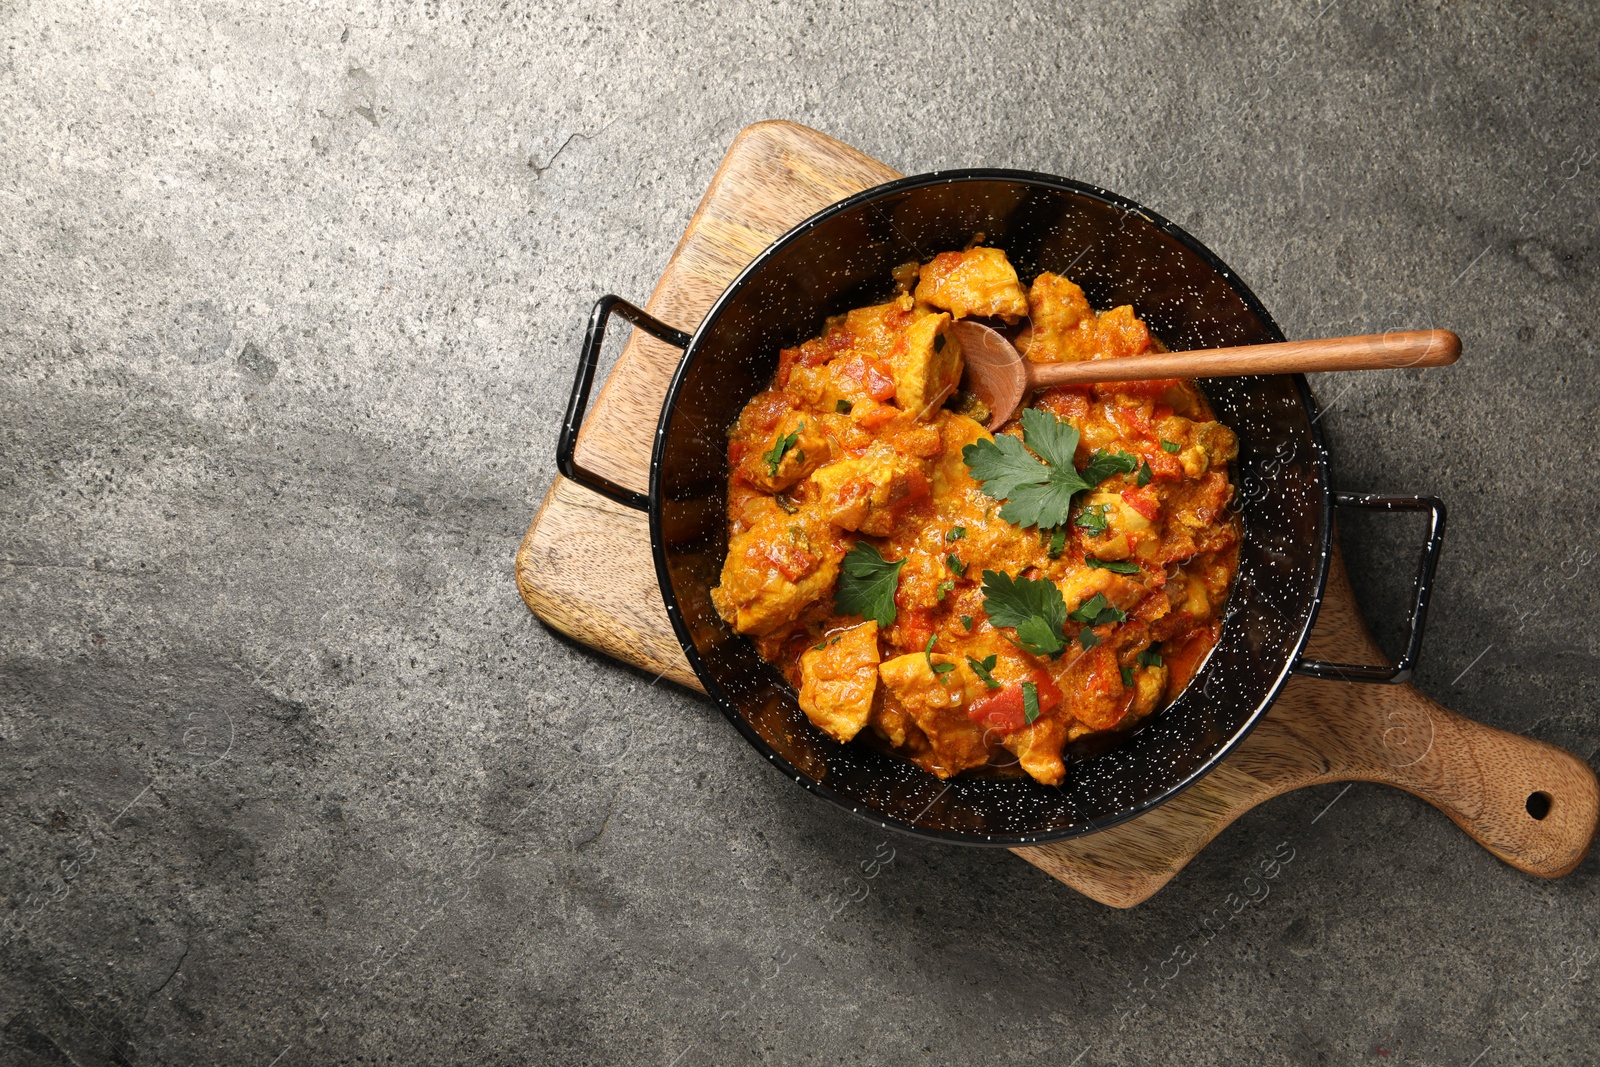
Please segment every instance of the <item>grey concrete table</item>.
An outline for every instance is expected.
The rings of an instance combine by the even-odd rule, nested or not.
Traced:
[[[1151,903],[1121,914],[1077,896],[1009,855],[890,838],[807,797],[758,759],[710,706],[558,640],[525,611],[510,580],[511,554],[551,476],[552,447],[586,306],[600,291],[646,295],[726,144],[749,121],[784,116],[821,128],[908,172],[978,164],[1039,168],[1119,190],[1182,222],[1239,270],[1293,337],[1444,325],[1463,335],[1467,355],[1451,370],[1318,380],[1340,488],[1439,493],[1454,509],[1419,685],[1463,713],[1597,757],[1600,577],[1595,555],[1600,38],[1594,5],[1375,2],[1086,4],[608,4],[12,2],[0,6],[0,1063],[619,1063],[1502,1064],[1592,1062],[1596,1054],[1597,862],[1545,884],[1498,863],[1422,802],[1372,786],[1298,793],[1251,813]],[[1389,640],[1399,632],[1416,530],[1397,520],[1347,525],[1347,552],[1366,608]],[[1265,856],[1293,854],[1262,893],[1244,882]]]

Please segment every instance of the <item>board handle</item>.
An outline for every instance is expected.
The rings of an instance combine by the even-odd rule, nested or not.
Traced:
[[[1368,765],[1347,776],[1399,787],[1431,803],[1497,857],[1525,872],[1544,877],[1560,877],[1575,868],[1588,851],[1600,819],[1600,786],[1592,769],[1578,757],[1554,745],[1487,726],[1456,714],[1409,686],[1370,690],[1381,716],[1372,721],[1381,735],[1365,746]]]
[[[565,477],[635,510],[646,511],[649,505],[649,496],[626,488],[577,464],[575,454],[578,434],[587,412],[588,399],[610,315],[614,312],[659,340],[684,350],[691,342],[690,335],[665,324],[635,305],[615,295],[606,294],[597,301],[591,313],[569,403],[557,444],[556,459],[559,472]]]

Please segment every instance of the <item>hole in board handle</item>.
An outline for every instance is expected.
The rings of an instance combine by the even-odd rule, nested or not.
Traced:
[[[1535,791],[1528,796],[1525,806],[1529,815],[1536,820],[1543,820],[1549,813],[1552,807],[1552,798],[1548,793],[1541,791]]]

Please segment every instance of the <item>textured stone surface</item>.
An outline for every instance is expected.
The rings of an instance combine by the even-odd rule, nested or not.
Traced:
[[[1132,18],[1118,5],[899,4],[606,5],[10,2],[0,6],[0,1015],[0,1061],[17,1064],[418,1062],[651,1063],[1579,1063],[1600,1047],[1592,964],[1600,954],[1596,860],[1548,884],[1501,866],[1421,801],[1372,786],[1298,793],[1253,812],[1148,905],[1119,914],[1079,897],[1007,854],[884,838],[773,775],[710,707],[555,639],[523,609],[510,578],[511,554],[552,474],[552,446],[586,306],[601,291],[646,295],[728,141],[747,122],[785,116],[819,127],[908,172],[973,163],[1036,168],[1106,185],[1182,222],[1238,269],[1294,337],[1443,324],[1466,339],[1456,369],[1318,380],[1340,487],[1440,493],[1454,509],[1420,686],[1468,715],[1571,747],[1593,763],[1600,740],[1600,565],[1581,562],[1593,541],[1600,40],[1593,5],[1154,3]],[[1350,523],[1346,543],[1360,594],[1387,640],[1397,637],[1416,531],[1397,520]],[[1251,872],[1290,848],[1294,859],[1263,884]]]

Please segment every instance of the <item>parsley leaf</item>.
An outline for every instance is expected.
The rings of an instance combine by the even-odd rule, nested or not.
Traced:
[[[1096,485],[1113,475],[1119,473],[1131,473],[1137,468],[1139,461],[1135,456],[1124,452],[1113,452],[1096,451],[1082,473],[1085,480],[1092,485]]]
[[[1137,460],[1125,453],[1096,453],[1082,474],[1072,464],[1080,432],[1068,422],[1031,407],[1022,412],[1023,439],[1007,434],[968,444],[961,454],[973,477],[981,481],[984,494],[1005,502],[999,517],[1018,526],[1056,527],[1066,522],[1074,495],[1095,485],[1113,473],[1134,471]]]
[[[1151,647],[1139,653],[1136,658],[1138,663],[1142,666],[1151,666],[1158,667],[1163,666],[1163,660],[1160,652]]]
[[[1028,652],[1042,656],[1058,655],[1065,647],[1064,625],[1066,620],[1065,603],[1058,588],[1051,581],[1022,578],[1013,579],[1005,573],[985,569],[983,573],[984,609],[996,626],[1010,626],[1016,629],[1018,643]]]
[[[1089,627],[1085,627],[1079,632],[1078,639],[1082,648],[1086,651],[1100,644],[1100,640]]]
[[[1128,666],[1122,666],[1120,669],[1121,680],[1124,687],[1129,688],[1133,687],[1134,683],[1134,677],[1133,668]]]
[[[1058,558],[1064,549],[1067,532],[1066,526],[1056,526],[1051,530],[1047,551],[1048,557],[1052,559]]]
[[[1136,481],[1137,486],[1142,487],[1148,485],[1153,476],[1153,472],[1146,460],[1141,465],[1138,470]]]
[[[936,599],[941,602],[945,599],[946,595],[956,586],[954,580],[947,580],[940,583],[936,588]]]
[[[967,565],[952,553],[946,556],[946,564],[949,570],[958,576],[964,576],[967,569]]]
[[[953,542],[962,539],[966,533],[965,527],[961,526],[955,526],[946,533],[946,542]]]
[[[1085,562],[1089,567],[1108,570],[1114,573],[1127,575],[1140,573],[1140,569],[1137,565],[1127,561],[1105,560],[1090,556],[1085,556]]]
[[[875,547],[860,540],[842,560],[840,577],[834,600],[835,611],[844,615],[857,615],[876,621],[882,628],[892,625],[896,617],[895,595],[898,587],[900,571],[906,560],[886,561]]]
[[[850,400],[841,398],[836,403],[835,409],[837,413],[844,414],[850,414],[853,409],[853,404]]]
[[[1127,617],[1125,612],[1111,605],[1102,593],[1097,593],[1067,617],[1071,620],[1081,622],[1091,625],[1100,625],[1125,621]]]
[[[768,465],[769,477],[776,478],[784,456],[798,443],[800,433],[806,428],[802,421],[791,433],[778,437],[772,449],[762,454],[762,460]]]
[[[1110,506],[1106,504],[1098,504],[1085,506],[1074,524],[1083,529],[1091,536],[1101,536],[1107,531],[1108,523],[1107,518]]]
[[[1041,715],[1036,684],[1031,681],[1025,681],[1021,685],[1024,705],[1025,719],[1028,724],[1034,723]]]
[[[1163,450],[1170,454],[1175,454],[1181,451],[1182,446],[1178,443],[1164,439],[1160,439],[1160,445]]]
[[[965,657],[968,665],[990,690],[1002,688],[1001,683],[994,678],[991,672],[996,665],[997,657],[994,653],[980,661],[970,656]]]
[[[974,621],[972,616],[968,615],[961,615],[960,620],[967,631],[970,633],[974,626]]]

